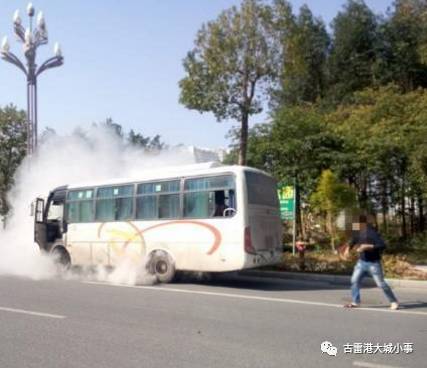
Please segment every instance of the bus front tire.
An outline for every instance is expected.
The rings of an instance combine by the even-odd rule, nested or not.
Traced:
[[[159,282],[163,283],[167,283],[171,282],[174,278],[175,274],[175,267],[174,263],[172,259],[166,252],[160,251],[155,251],[151,256],[148,266],[149,273],[155,276]]]
[[[51,255],[53,259],[54,263],[57,268],[58,272],[62,273],[62,272],[66,271],[70,268],[71,264],[71,258],[67,250],[62,246],[57,246],[51,251]]]

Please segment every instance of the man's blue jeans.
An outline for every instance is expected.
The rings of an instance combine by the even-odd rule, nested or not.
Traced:
[[[367,262],[359,259],[354,268],[351,280],[351,284],[352,302],[356,304],[360,304],[360,285],[363,278],[367,274],[371,275],[375,282],[378,287],[382,288],[389,302],[398,302],[394,294],[389,285],[385,282],[383,274],[382,267],[380,262]]]

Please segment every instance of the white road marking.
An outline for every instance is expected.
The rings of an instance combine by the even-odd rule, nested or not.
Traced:
[[[394,366],[379,364],[366,362],[360,361],[353,361],[353,366],[369,368],[403,368]]]
[[[293,299],[256,296],[255,295],[239,294],[193,290],[184,289],[168,287],[144,286],[136,286],[120,284],[113,284],[102,282],[90,281],[86,281],[83,283],[89,284],[109,286],[141,289],[180,293],[193,294],[211,296],[217,296],[229,298],[252,300],[297,304],[309,305],[344,309],[341,304],[337,304],[318,302]],[[407,311],[402,309],[395,311],[396,310],[364,307],[351,310],[356,311],[370,311],[388,313],[418,315],[427,316],[427,312]]]
[[[19,309],[4,307],[0,307],[0,311],[2,311],[14,313],[25,314],[34,316],[51,318],[58,319],[62,319],[66,318],[65,316],[61,315],[52,314],[40,312],[33,311],[27,310]]]

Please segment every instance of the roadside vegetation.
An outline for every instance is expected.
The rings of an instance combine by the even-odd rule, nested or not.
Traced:
[[[324,273],[340,275],[352,275],[356,257],[346,260],[341,259],[338,254],[334,253],[329,250],[317,250],[313,249],[306,252],[303,260],[298,256],[293,256],[291,252],[284,252],[281,263],[274,267],[268,268],[277,271],[301,272],[318,273]],[[388,252],[383,256],[383,268],[385,277],[392,278],[399,278],[419,280],[427,280],[427,273],[414,267],[414,264],[427,263],[427,251],[424,249],[420,250],[409,250],[408,254],[401,251],[395,254]]]
[[[336,228],[336,218],[343,208],[360,208],[375,214],[374,221],[389,244],[386,270],[390,275],[405,259],[413,263],[426,262],[427,140],[427,7],[425,0],[395,0],[385,14],[375,14],[363,0],[348,0],[332,21],[329,29],[305,4],[297,11],[285,0],[262,1],[243,0],[240,7],[234,7],[221,13],[218,18],[202,26],[190,51],[184,61],[185,76],[181,81],[181,102],[190,109],[214,113],[218,120],[234,119],[239,123],[230,130],[231,152],[225,162],[246,164],[268,171],[283,184],[297,183],[297,234],[309,244],[308,258],[328,259],[334,263],[335,248],[346,239]],[[259,122],[255,116],[263,110],[267,112],[267,122]],[[330,265],[337,273],[346,264],[337,261],[337,266]]]

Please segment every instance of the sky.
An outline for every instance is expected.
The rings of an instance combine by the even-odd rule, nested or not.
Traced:
[[[84,127],[110,117],[127,131],[133,129],[147,136],[161,135],[163,141],[171,145],[182,144],[212,148],[227,147],[230,142],[226,137],[229,129],[238,123],[231,121],[217,122],[213,114],[189,110],[179,103],[179,92],[178,82],[185,76],[181,61],[192,47],[195,36],[203,23],[215,19],[222,10],[241,2],[236,0],[77,0],[70,1],[40,0],[33,2],[36,11],[43,10],[49,33],[49,44],[38,49],[38,64],[52,55],[54,42],[60,41],[65,60],[64,66],[46,71],[38,79],[39,132],[48,126],[63,134],[71,133],[77,126]],[[13,65],[0,60],[0,106],[12,103],[22,109],[26,108],[26,82],[23,73]],[[0,0],[0,37],[7,35],[13,52],[22,58],[22,47],[13,36],[12,17],[15,10],[20,8],[23,21],[28,21],[25,12],[27,1]],[[345,0],[290,0],[296,10],[305,2],[316,16],[321,17],[328,25],[344,4]],[[392,0],[366,0],[367,4],[377,13],[383,13],[391,4]],[[251,124],[258,123],[266,119],[266,114],[251,116]]]

